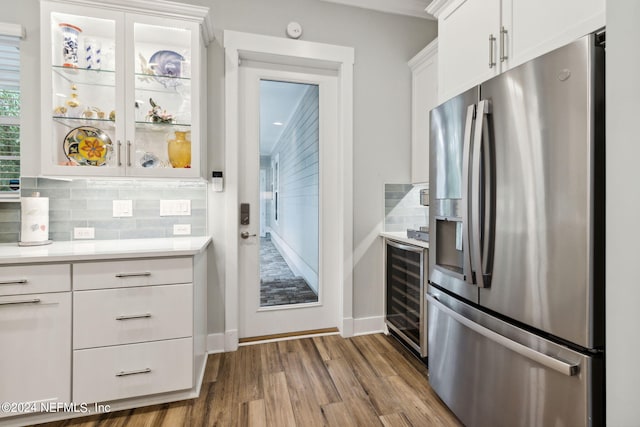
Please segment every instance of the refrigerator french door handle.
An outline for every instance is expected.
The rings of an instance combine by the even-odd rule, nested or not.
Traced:
[[[483,197],[484,203],[483,234],[482,265],[482,271],[485,287],[489,287],[491,280],[491,268],[494,250],[495,222],[494,178],[493,151],[491,136],[489,129],[489,116],[492,112],[492,106],[490,101],[486,101],[483,117],[483,176],[484,190]]]
[[[471,228],[469,223],[470,219],[469,210],[469,173],[471,153],[470,154],[471,147],[472,129],[476,106],[477,105],[473,104],[468,106],[464,131],[463,148],[462,183],[462,220],[463,228],[462,232],[463,256],[463,267],[464,279],[469,284],[474,285],[470,253],[470,245],[471,239],[470,232]]]
[[[471,191],[469,195],[472,239],[470,248],[472,269],[475,273],[476,284],[481,288],[485,287],[484,275],[482,269],[483,265],[482,260],[482,237],[481,206],[483,189],[481,175],[482,145],[483,128],[485,121],[485,116],[487,108],[487,101],[483,100],[478,103],[476,111],[476,119],[474,133],[474,139],[471,151],[471,177],[470,181]]]
[[[563,361],[537,351],[531,348],[512,340],[479,324],[446,306],[435,297],[427,293],[426,298],[430,303],[434,304],[436,308],[466,327],[492,341],[520,355],[567,376],[576,376],[579,372],[579,364],[574,364]]]

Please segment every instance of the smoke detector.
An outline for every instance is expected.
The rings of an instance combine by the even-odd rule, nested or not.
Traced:
[[[287,25],[286,30],[286,32],[287,36],[291,38],[296,39],[300,38],[302,33],[302,29],[301,25],[297,22],[291,22]]]

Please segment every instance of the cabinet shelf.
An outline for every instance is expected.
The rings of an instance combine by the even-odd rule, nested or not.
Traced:
[[[135,123],[136,129],[150,131],[154,131],[165,132],[168,130],[176,130],[189,131],[191,127],[191,124],[183,123],[162,123],[148,122],[136,121]],[[171,129],[176,128],[178,129]]]
[[[54,72],[65,80],[71,83],[96,86],[115,87],[116,74],[114,70],[90,69],[59,66],[54,65],[52,68]]]
[[[107,119],[89,118],[78,118],[62,116],[52,116],[54,121],[71,129],[81,126],[92,126],[94,127],[111,129],[115,128],[115,121]],[[191,124],[183,123],[161,123],[136,121],[135,124],[136,129],[147,131],[152,131],[165,132],[169,130],[176,130],[189,131],[191,127]]]

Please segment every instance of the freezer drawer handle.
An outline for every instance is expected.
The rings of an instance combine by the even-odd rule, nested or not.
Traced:
[[[29,281],[26,279],[20,279],[16,280],[12,280],[4,281],[0,281],[0,285],[4,285],[21,284],[25,284]]]
[[[151,313],[143,313],[145,314],[129,315],[122,315],[115,318],[115,320],[120,320],[118,321],[125,320],[140,319],[144,318],[148,318],[152,317]]]
[[[119,273],[114,276],[117,278],[138,277],[146,277],[151,276],[151,272],[140,272],[136,273]]]
[[[531,348],[509,339],[497,333],[474,322],[442,304],[437,298],[429,294],[426,295],[427,300],[437,306],[437,308],[463,325],[477,333],[527,358],[567,376],[574,376],[578,374],[579,370],[579,365],[565,362],[531,349]]]
[[[121,371],[115,374],[116,377],[121,377],[133,375],[151,373],[152,370],[150,368],[146,368],[144,369],[137,370],[131,371]]]

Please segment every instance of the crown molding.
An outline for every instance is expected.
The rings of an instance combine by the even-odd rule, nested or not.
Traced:
[[[444,10],[451,4],[456,0],[433,0],[425,9],[427,13],[433,16],[437,19]]]
[[[417,68],[437,54],[438,42],[437,38],[431,42],[411,59],[408,63],[409,67],[413,70]]]
[[[434,18],[425,12],[425,8],[429,3],[430,0],[322,0],[322,1],[373,10],[382,12],[409,16],[432,20]]]
[[[181,19],[199,23],[205,44],[207,45],[214,39],[213,26],[208,7],[193,5],[166,0],[56,0],[60,3],[64,3],[83,6],[107,7],[124,12],[132,12],[140,14],[159,16],[175,19]]]

